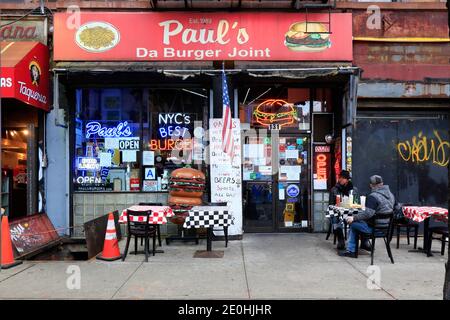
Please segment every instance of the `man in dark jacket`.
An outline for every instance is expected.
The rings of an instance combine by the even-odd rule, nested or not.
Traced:
[[[330,192],[329,205],[336,205],[336,196],[338,195],[342,197],[345,196],[349,196],[352,190],[354,197],[358,197],[358,191],[356,187],[354,187],[351,180],[349,171],[342,170],[338,178],[337,184],[332,188]],[[336,222],[334,216],[329,223],[334,224],[334,233],[336,234],[338,241],[337,249],[340,250],[345,249],[345,242],[344,233],[342,228],[342,224]]]
[[[343,170],[342,170],[338,177],[338,180],[336,184],[331,190],[330,192],[329,205],[335,205],[336,203],[336,196],[340,194],[341,198],[346,195],[347,197],[350,195],[350,191],[353,191],[353,195],[357,197],[358,195],[358,191],[356,187],[354,187],[351,180],[349,171]]]
[[[366,202],[366,207],[364,211],[346,219],[350,226],[349,237],[348,239],[347,250],[339,253],[339,255],[355,258],[356,247],[358,244],[357,233],[360,232],[368,233],[372,232],[371,222],[369,220],[377,214],[393,213],[396,201],[394,196],[391,192],[388,185],[384,185],[382,177],[378,175],[370,176],[370,184],[371,192],[368,196]],[[363,249],[370,250],[369,248],[362,246]]]

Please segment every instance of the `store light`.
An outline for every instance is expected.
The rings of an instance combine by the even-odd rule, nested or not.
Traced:
[[[26,136],[28,136],[29,132],[27,129],[25,129],[21,132]]]

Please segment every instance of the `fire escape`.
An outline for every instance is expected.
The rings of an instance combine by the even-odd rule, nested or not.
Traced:
[[[184,11],[190,10],[195,11],[210,11],[215,10],[232,11],[269,11],[280,10],[288,12],[305,12],[306,22],[306,33],[308,33],[308,24],[313,23],[320,23],[327,26],[327,31],[314,33],[331,33],[331,12],[336,6],[336,0],[249,0],[149,0],[150,4],[151,10],[156,11],[169,11],[173,10]],[[310,12],[323,12],[327,11],[328,15],[327,21],[317,21],[311,20]]]

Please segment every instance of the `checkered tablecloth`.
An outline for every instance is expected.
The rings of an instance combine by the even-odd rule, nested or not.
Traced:
[[[234,218],[229,211],[227,207],[219,206],[194,206],[190,211],[189,209],[189,214],[186,218],[183,227],[186,228],[197,228],[220,227],[224,227],[229,226],[234,223]]]
[[[167,224],[167,217],[171,217],[175,215],[172,210],[169,206],[133,206],[122,211],[122,213],[119,218],[119,223],[127,223],[127,210],[138,211],[144,211],[151,210],[152,212],[150,217],[149,224]],[[144,217],[136,217],[132,220],[135,222],[140,222],[144,221]]]
[[[328,207],[328,211],[326,215],[327,218],[336,217],[341,217],[349,215],[358,214],[359,211],[363,209],[353,209],[340,207],[332,205],[331,205],[329,206]]]
[[[439,220],[443,221],[448,219],[448,209],[437,207],[428,207],[410,206],[406,206],[402,208],[404,216],[416,222],[421,222],[428,218],[432,216],[436,217]]]
[[[328,208],[327,215],[326,213],[326,218],[330,219],[330,221],[332,224],[332,231],[336,230],[337,228],[341,228],[341,229],[345,228],[344,221],[345,218],[350,215],[357,215],[361,209],[353,209],[335,206],[331,204]]]

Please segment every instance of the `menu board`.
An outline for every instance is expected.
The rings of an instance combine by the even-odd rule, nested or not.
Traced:
[[[234,218],[234,224],[228,228],[228,235],[242,235],[242,200],[241,161],[240,119],[233,119],[232,122],[233,127],[232,131],[234,143],[234,155],[232,159],[229,155],[223,152],[222,147],[222,119],[210,119],[209,137],[210,143],[209,148],[210,162],[211,168],[210,172],[211,176],[211,202],[227,202]]]

